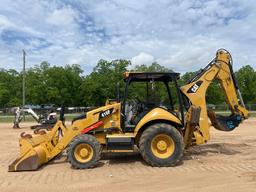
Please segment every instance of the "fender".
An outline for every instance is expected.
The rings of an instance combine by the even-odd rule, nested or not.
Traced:
[[[182,126],[181,120],[177,117],[168,111],[162,108],[158,107],[153,109],[144,116],[139,122],[136,126],[134,132],[135,135],[137,135],[137,134],[142,127],[146,124],[151,121],[158,120],[160,120],[169,121]]]

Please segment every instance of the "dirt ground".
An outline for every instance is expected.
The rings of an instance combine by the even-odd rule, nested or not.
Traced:
[[[234,192],[239,191],[247,192],[256,191],[256,119],[249,119],[238,128],[232,132],[221,132],[211,128],[211,141],[207,144],[194,147],[185,152],[183,159],[181,164],[175,167],[161,168],[156,168],[146,165],[139,154],[131,154],[127,156],[121,155],[116,156],[105,155],[100,162],[98,167],[86,170],[76,170],[72,169],[64,156],[49,163],[37,171],[27,172],[7,172],[8,165],[19,155],[18,137],[22,131],[32,132],[28,127],[32,123],[22,123],[22,130],[13,130],[10,123],[0,123],[0,192],[36,192],[81,191],[100,191],[109,192],[120,191],[124,192],[133,191],[145,191],[149,192],[164,191],[206,191],[210,192],[215,191],[230,191]]]

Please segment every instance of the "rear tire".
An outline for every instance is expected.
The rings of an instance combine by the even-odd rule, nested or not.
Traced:
[[[78,169],[83,169],[90,168],[96,166],[96,165],[100,159],[101,151],[101,146],[94,136],[86,134],[82,135],[80,135],[74,138],[70,144],[67,150],[67,157],[68,161],[72,166],[73,168]]]
[[[143,158],[146,162],[152,166],[161,167],[175,166],[180,160],[183,154],[184,147],[183,138],[179,131],[174,127],[168,124],[162,123],[157,123],[148,127],[142,134],[139,144],[140,152]]]

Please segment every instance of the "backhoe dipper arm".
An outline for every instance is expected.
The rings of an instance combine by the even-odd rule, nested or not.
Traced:
[[[31,115],[39,124],[40,119],[38,115],[30,108],[26,109],[23,108],[23,109],[18,108],[15,113],[14,127],[13,125],[14,129],[15,128],[19,127],[19,124],[22,120],[21,114],[24,113],[32,114]]]
[[[40,119],[38,115],[30,108],[26,109],[23,109],[23,111],[27,112],[29,114],[39,123]]]
[[[217,52],[216,59],[215,63],[219,63],[220,67],[219,73],[217,74],[216,78],[220,83],[225,95],[227,101],[230,107],[232,114],[238,114],[245,119],[248,118],[248,112],[245,107],[242,96],[237,83],[232,67],[232,60],[231,56],[228,52],[224,50],[221,50]]]
[[[215,59],[208,64],[205,68],[195,75],[192,79],[187,82],[187,84],[181,87],[181,90],[187,98],[191,104],[197,107],[200,107],[201,109],[199,124],[198,129],[194,132],[194,136],[197,144],[201,144],[207,142],[209,139],[209,131],[210,125],[208,119],[208,115],[210,118],[213,126],[218,129],[224,131],[230,131],[239,125],[242,120],[248,118],[248,112],[245,107],[243,101],[241,94],[239,90],[232,68],[232,60],[231,56],[228,51],[222,49],[217,51]],[[212,111],[207,111],[206,100],[205,98],[206,92],[209,86],[214,80],[218,80],[222,88],[226,97],[227,104],[229,105],[231,111],[231,115],[227,117],[217,115]]]

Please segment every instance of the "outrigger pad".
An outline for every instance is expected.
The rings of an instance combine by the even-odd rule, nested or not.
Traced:
[[[242,121],[242,117],[241,116],[236,114],[236,115],[233,114],[229,116],[224,116],[217,114],[216,115],[214,111],[208,111],[208,115],[210,119],[213,126],[217,129],[223,131],[231,131],[235,129]]]

